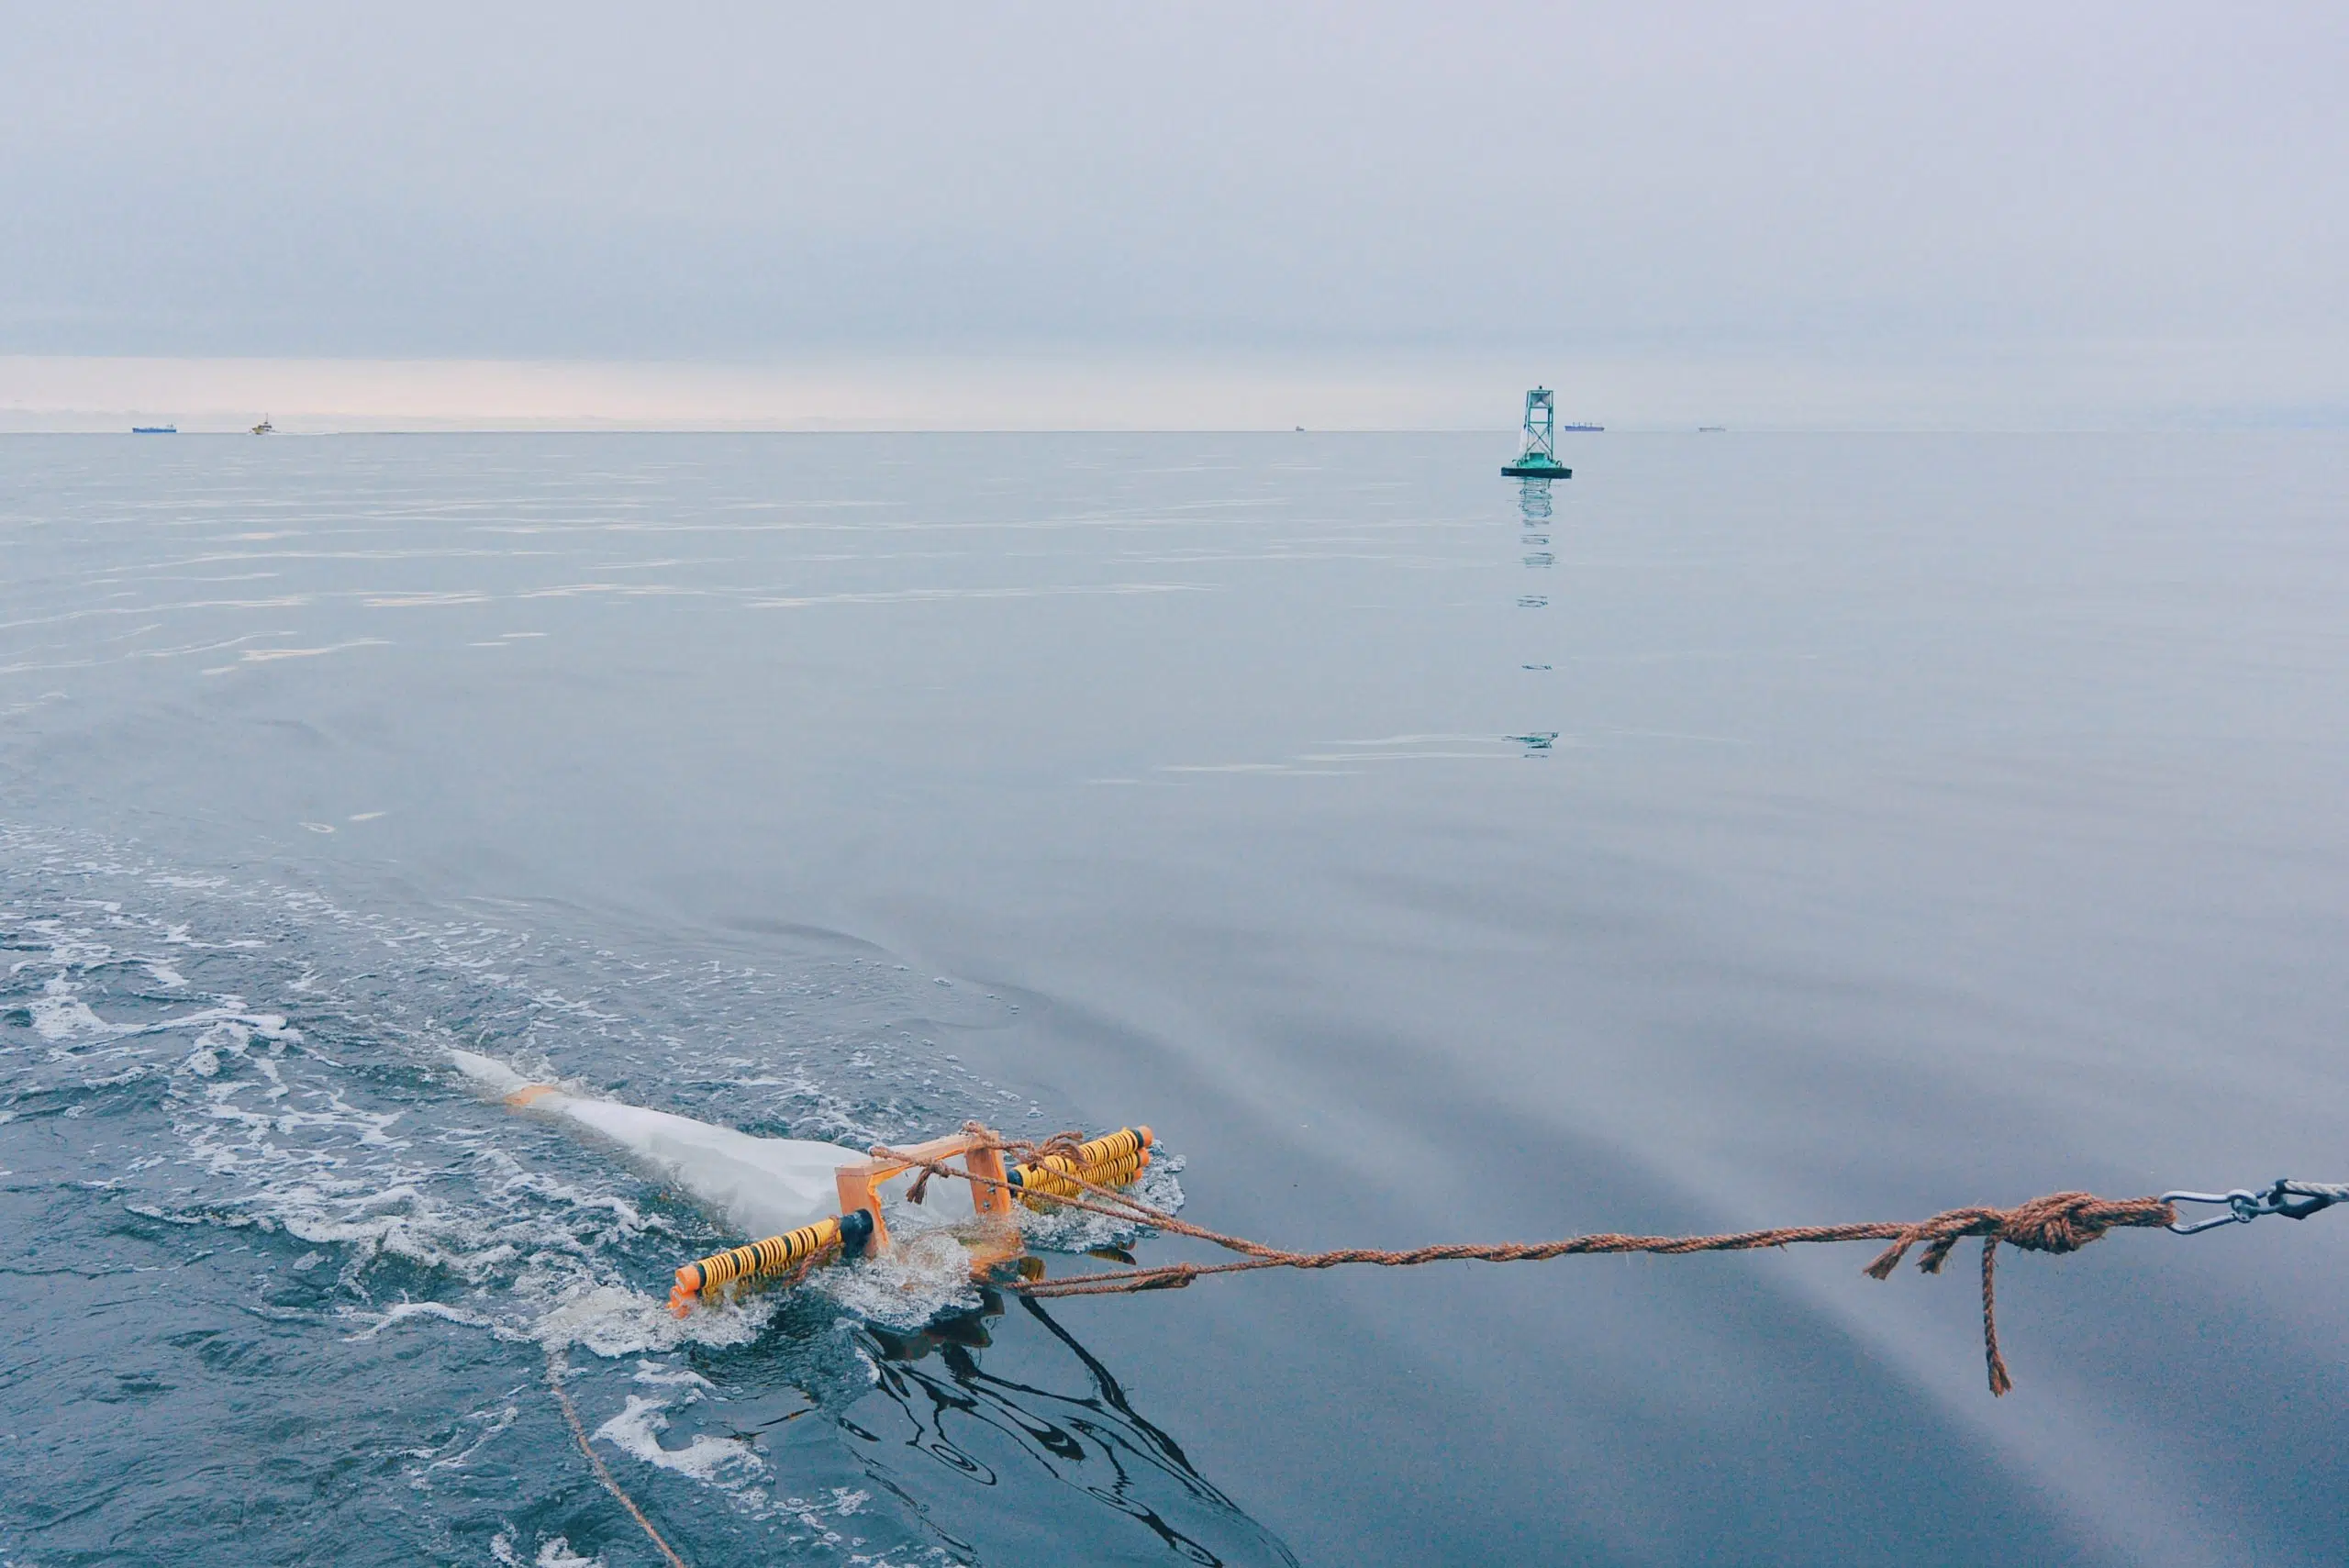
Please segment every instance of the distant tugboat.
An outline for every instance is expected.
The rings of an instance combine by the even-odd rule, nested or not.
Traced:
[[[273,432],[274,427],[268,417],[264,417],[263,420],[252,427],[250,433],[256,436],[263,436]]]
[[[164,434],[177,434],[175,424],[160,426],[133,427],[130,433],[143,435]]]
[[[1518,460],[1501,470],[1503,476],[1523,479],[1553,479],[1570,478],[1572,470],[1559,463],[1554,453],[1554,392],[1538,387],[1527,392],[1523,425],[1524,445]]]

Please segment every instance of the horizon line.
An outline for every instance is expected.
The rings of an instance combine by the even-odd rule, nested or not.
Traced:
[[[871,425],[819,427],[688,425],[452,425],[429,427],[284,428],[273,425],[267,437],[297,439],[366,437],[534,436],[1033,437],[1038,436],[1474,436],[1514,439],[1520,432],[1514,427],[1391,426],[1275,427],[1271,426],[973,426]],[[1559,437],[1698,435],[1895,436],[2259,435],[2349,431],[2349,417],[2321,420],[2132,422],[2027,426],[1743,424],[1709,426],[1632,424],[1559,433]],[[0,428],[0,439],[148,435],[256,439],[250,428],[154,428],[60,427]]]

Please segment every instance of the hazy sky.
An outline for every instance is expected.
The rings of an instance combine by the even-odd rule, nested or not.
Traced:
[[[2055,400],[2122,418],[2349,422],[2349,6],[2307,4],[1152,6],[128,6],[0,3],[0,404],[75,406],[60,357],[410,361],[533,361],[710,365],[706,390],[880,363],[1081,363],[1097,389],[1130,367],[1144,404],[1174,366],[1310,366],[1297,377],[1473,383],[1523,364],[1638,402],[1696,378],[1766,408],[1776,375],[1798,424],[1871,396],[1948,423]]]

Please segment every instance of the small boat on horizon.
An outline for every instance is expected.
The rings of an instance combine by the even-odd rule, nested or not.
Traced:
[[[176,425],[162,425],[161,426],[141,426],[132,427],[130,433],[143,435],[164,434],[177,434]]]
[[[274,428],[273,425],[268,417],[264,417],[263,420],[251,428],[250,433],[256,436],[261,436],[273,433]]]

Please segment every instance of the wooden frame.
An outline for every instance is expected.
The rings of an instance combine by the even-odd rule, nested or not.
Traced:
[[[975,1180],[968,1182],[974,1213],[982,1219],[1009,1229],[1014,1200],[994,1133],[966,1133],[911,1146],[902,1152],[941,1163],[961,1157],[964,1170]],[[868,1251],[876,1255],[888,1248],[889,1236],[881,1207],[880,1186],[888,1180],[909,1170],[923,1168],[911,1160],[877,1158],[839,1168],[836,1173],[837,1189],[842,1214],[863,1209],[874,1223]]]

